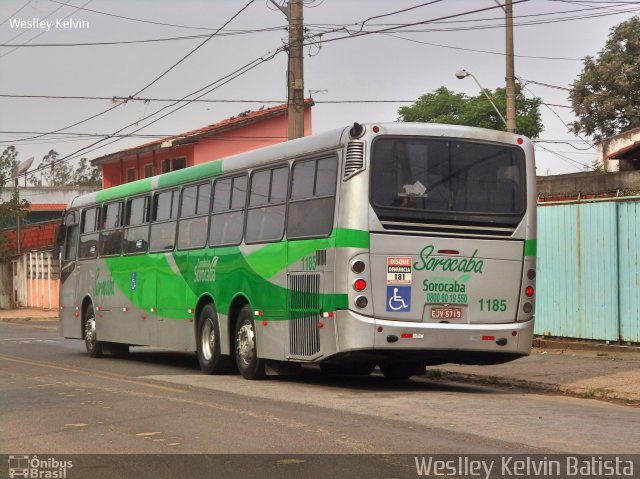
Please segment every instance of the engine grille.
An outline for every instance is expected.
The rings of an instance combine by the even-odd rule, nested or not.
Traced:
[[[320,352],[320,339],[318,325],[320,314],[320,274],[291,274],[288,279],[290,294],[289,306],[291,317],[289,323],[289,330],[290,336],[289,349],[291,356],[310,357]]]

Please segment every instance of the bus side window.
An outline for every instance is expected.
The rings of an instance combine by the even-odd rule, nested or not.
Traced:
[[[128,254],[145,253],[148,247],[149,227],[149,210],[150,203],[148,195],[140,197],[128,199],[126,204],[124,236],[123,245],[123,253]]]
[[[64,223],[66,227],[66,236],[64,244],[63,256],[62,260],[70,262],[76,260],[79,235],[79,211],[75,211],[67,214]]]
[[[100,206],[95,206],[83,210],[81,216],[81,230],[79,242],[78,259],[89,259],[97,257],[98,247],[100,216]]]
[[[182,191],[182,198],[178,226],[178,249],[185,249],[202,248],[206,244],[207,238],[209,217],[208,217],[211,195],[211,182],[195,185],[185,186]]]
[[[243,234],[244,220],[246,204],[247,182],[247,176],[243,175],[230,178],[219,179],[215,181],[212,209],[211,225],[209,237],[209,246],[237,245],[241,242]]]
[[[102,229],[100,233],[100,256],[106,256],[119,255],[121,251],[122,241],[122,223],[123,203],[120,201],[103,205],[102,211]]]
[[[252,174],[250,192],[250,201],[247,216],[245,239],[246,243],[259,242],[278,241],[283,238],[285,222],[289,169],[288,165],[265,170],[257,171]]]
[[[153,196],[152,211],[152,222],[150,232],[150,243],[149,252],[155,252],[168,251],[173,249],[175,244],[176,229],[178,206],[178,193],[177,189],[157,193]]]
[[[333,224],[337,171],[337,157],[315,160],[305,160],[294,163],[292,177],[292,182],[287,223],[287,237],[291,239],[329,236],[331,232]]]

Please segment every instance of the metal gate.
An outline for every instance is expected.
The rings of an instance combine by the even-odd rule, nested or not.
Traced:
[[[576,204],[557,204],[538,207],[538,266],[536,322],[535,334],[572,338],[630,342],[640,342],[640,201],[619,202],[607,201]]]

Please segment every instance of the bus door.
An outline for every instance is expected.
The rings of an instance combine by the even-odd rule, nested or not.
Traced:
[[[292,358],[312,360],[321,356],[321,326],[324,311],[333,307],[322,303],[323,295],[333,292],[333,263],[335,241],[330,237],[333,226],[334,217],[337,165],[337,156],[325,158],[297,161],[293,166],[287,225],[288,253],[291,263],[288,269],[289,319],[289,336],[287,355]]]
[[[80,299],[77,294],[77,281],[78,271],[76,267],[77,253],[79,234],[79,221],[80,215],[78,210],[66,213],[61,230],[63,233],[56,238],[57,243],[61,250],[60,275],[60,325],[62,336],[69,338],[82,338]]]

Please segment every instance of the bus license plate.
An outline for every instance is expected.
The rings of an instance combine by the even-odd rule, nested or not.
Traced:
[[[462,318],[462,308],[431,308],[431,319],[458,319]]]

